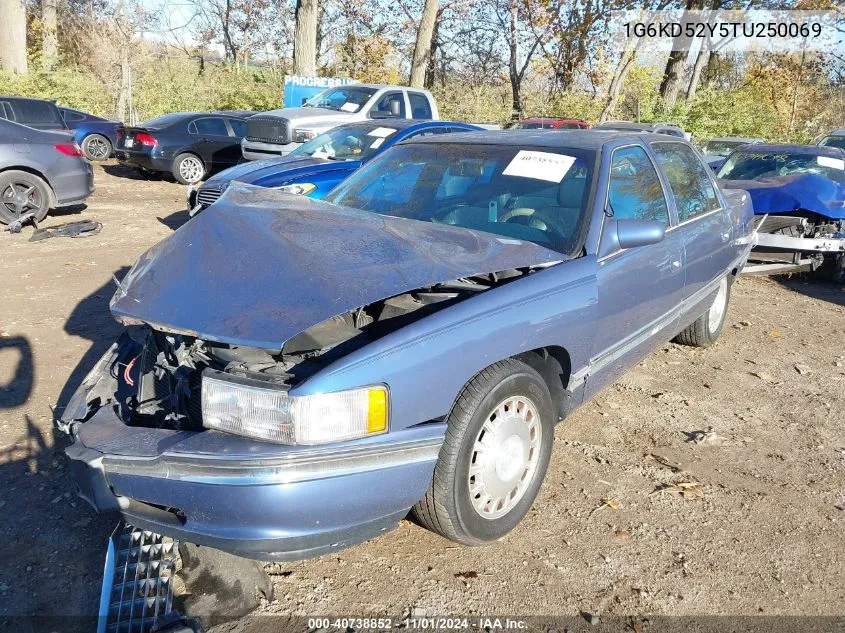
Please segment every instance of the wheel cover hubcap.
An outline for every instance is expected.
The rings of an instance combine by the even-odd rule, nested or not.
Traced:
[[[192,182],[196,182],[201,179],[203,172],[202,166],[198,160],[194,158],[187,158],[182,160],[179,167],[180,175],[187,181]]]
[[[30,210],[35,210],[40,208],[41,204],[40,194],[35,186],[29,184],[24,182],[12,182],[2,193],[0,200],[5,207],[17,218],[19,218]]]
[[[538,464],[542,437],[542,428],[536,406],[529,398],[522,396],[512,396],[499,403],[488,415],[474,442],[471,452],[467,483],[473,508],[483,518],[492,520],[504,516],[520,502],[532,480]]]
[[[715,333],[718,329],[721,323],[725,313],[727,300],[727,280],[725,277],[721,282],[715,299],[709,310],[708,323],[708,328],[711,334]]]

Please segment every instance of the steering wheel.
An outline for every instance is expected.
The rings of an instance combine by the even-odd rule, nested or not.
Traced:
[[[557,219],[531,208],[520,207],[508,211],[498,220],[501,222],[508,222],[519,217],[525,217],[529,218],[528,226],[539,230],[556,233],[561,237],[565,237],[568,233]]]

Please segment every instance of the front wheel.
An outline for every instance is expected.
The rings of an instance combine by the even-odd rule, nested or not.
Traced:
[[[436,464],[433,479],[425,496],[412,510],[421,524],[449,539],[467,545],[479,545],[502,538],[520,522],[531,506],[543,481],[551,453],[556,415],[549,391],[541,376],[531,367],[520,361],[509,359],[494,364],[475,376],[462,390],[447,419],[447,432]]]
[[[184,153],[177,156],[174,161],[172,170],[174,178],[181,184],[195,184],[201,181],[205,176],[205,167],[201,159],[194,154],[188,153]]]
[[[729,281],[730,274],[726,276],[720,281],[716,295],[708,310],[693,323],[676,336],[675,341],[682,344],[698,347],[708,347],[716,341],[722,331],[726,318],[730,295],[731,285]]]
[[[112,145],[108,138],[99,134],[90,134],[84,138],[81,147],[83,153],[88,160],[95,161],[106,160],[112,155]]]

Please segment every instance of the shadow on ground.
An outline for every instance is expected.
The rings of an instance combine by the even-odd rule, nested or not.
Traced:
[[[0,530],[3,542],[0,552],[0,630],[29,631],[56,630],[87,633],[97,629],[93,618],[97,613],[107,539],[119,518],[115,515],[98,515],[74,494],[63,453],[69,439],[52,425],[49,412],[25,411],[34,380],[34,367],[30,343],[21,337],[1,338],[2,347],[15,349],[20,357],[10,385],[0,385],[0,409],[21,408],[21,432],[0,449]],[[57,410],[64,406],[77,386],[112,343],[120,329],[109,313],[108,304],[115,285],[110,281],[79,302],[65,324],[65,332],[90,340],[91,346],[71,374],[57,401]],[[128,269],[122,268],[115,273],[119,279]],[[57,629],[51,618],[61,618]],[[17,426],[18,420],[8,417]]]
[[[772,279],[783,286],[798,293],[820,300],[827,301],[839,306],[845,306],[845,284],[832,282],[825,279],[819,273],[803,273],[789,276],[773,276]]]
[[[187,209],[181,209],[173,212],[167,216],[163,217],[157,217],[157,221],[175,231],[183,225],[190,219],[189,212]]]

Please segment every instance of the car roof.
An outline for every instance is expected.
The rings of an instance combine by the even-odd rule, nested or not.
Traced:
[[[824,155],[839,158],[845,153],[845,150],[838,148],[825,146],[794,144],[754,144],[752,149],[746,150],[742,147],[737,148],[734,152],[752,151],[755,153],[771,153],[786,152],[800,155],[804,154],[813,156]]]
[[[31,97],[19,95],[0,95],[0,99],[5,100],[16,100],[39,101],[44,102],[51,103],[55,105],[55,99],[47,99],[35,97]]]
[[[580,123],[587,123],[583,120],[574,118],[545,117],[544,117],[530,117],[522,120],[521,122],[524,123],[528,122],[535,123],[533,122],[542,123],[563,123],[567,122]]]
[[[738,142],[742,142],[750,144],[753,143],[762,143],[764,139],[752,137],[747,137],[727,136],[725,137],[718,137],[710,139],[706,142],[717,142],[721,141]]]
[[[625,121],[610,121],[594,125],[592,129],[614,129],[635,130],[650,131],[658,127],[668,127],[682,130],[682,128],[676,124],[660,122],[644,123],[640,123]]]
[[[574,148],[600,150],[609,143],[626,140],[645,143],[660,139],[671,140],[675,142],[684,142],[683,139],[666,135],[657,135],[645,132],[640,133],[611,130],[574,130],[555,130],[553,134],[542,130],[519,129],[515,130],[487,130],[453,133],[444,135],[426,136],[410,139],[402,143],[429,143],[433,142],[452,143],[461,143],[466,142],[479,145],[528,146],[554,148]]]
[[[823,135],[824,137],[831,136],[845,136],[845,128],[837,128]]]

